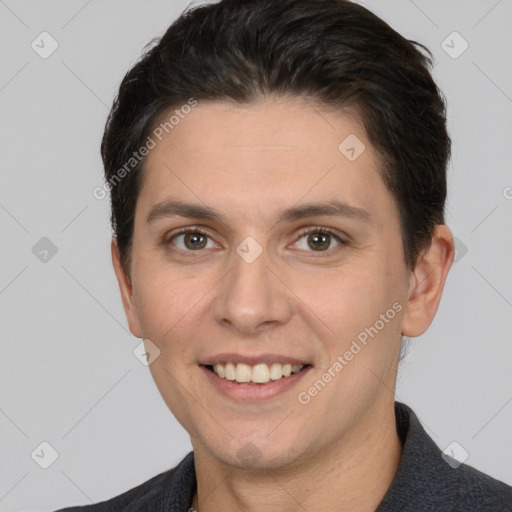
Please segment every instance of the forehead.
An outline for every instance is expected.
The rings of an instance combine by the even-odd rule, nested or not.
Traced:
[[[144,208],[169,199],[186,199],[204,203],[215,208],[238,208],[242,214],[263,216],[263,210],[279,209],[301,201],[324,200],[340,200],[368,210],[377,207],[393,209],[392,200],[380,176],[380,163],[378,156],[367,138],[363,125],[355,113],[329,110],[302,98],[265,98],[249,104],[241,104],[225,101],[202,101],[186,115],[182,115],[178,123],[164,130],[146,159],[144,181],[139,198]],[[159,121],[163,123],[175,112],[176,108],[164,114]]]
[[[351,134],[361,141],[367,142],[364,128],[357,113],[349,110],[336,111],[299,97],[265,97],[248,104],[242,104],[232,101],[202,101],[186,115],[179,119],[171,114],[179,109],[174,108],[160,116],[159,123],[166,133],[162,133],[162,140],[148,158],[150,162],[172,151],[176,160],[186,156],[188,162],[203,162],[205,156],[222,158],[217,163],[221,168],[225,160],[230,159],[243,158],[247,155],[259,155],[257,159],[245,166],[257,169],[261,163],[264,169],[269,169],[263,155],[266,151],[271,153],[267,158],[275,163],[276,167],[283,163],[286,167],[294,157],[298,162],[307,157],[306,163],[312,159],[318,159],[318,151],[326,151],[325,157],[340,157],[339,144]],[[165,122],[172,116],[177,125],[165,127]],[[209,165],[217,166],[214,160]]]

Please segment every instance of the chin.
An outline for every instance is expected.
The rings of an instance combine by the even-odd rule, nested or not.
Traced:
[[[285,442],[278,444],[267,437],[263,437],[254,435],[256,436],[244,436],[234,439],[227,445],[226,444],[214,447],[209,449],[210,454],[224,464],[240,469],[255,470],[265,470],[282,468],[293,464],[299,456],[297,448],[297,443],[290,442],[290,438]]]

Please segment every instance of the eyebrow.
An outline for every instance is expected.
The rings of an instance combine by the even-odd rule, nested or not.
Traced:
[[[299,206],[295,206],[285,210],[279,216],[278,222],[301,220],[317,216],[321,216],[344,217],[361,221],[369,224],[372,220],[372,216],[367,210],[338,201],[331,201],[324,203],[310,203]],[[151,223],[159,219],[177,216],[203,220],[215,221],[221,223],[226,223],[224,216],[214,209],[207,206],[179,201],[167,201],[155,205],[150,211],[146,218],[147,223]]]

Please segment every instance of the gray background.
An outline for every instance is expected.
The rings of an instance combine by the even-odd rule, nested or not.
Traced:
[[[96,200],[91,191],[103,183],[99,146],[109,105],[125,72],[137,60],[144,45],[167,28],[189,2],[178,0],[0,1],[0,36],[1,40],[0,93],[1,150],[0,231],[2,251],[0,273],[0,392],[0,512],[27,509],[50,511],[70,504],[87,504],[108,499],[177,464],[191,448],[188,436],[165,406],[147,368],[132,353],[139,342],[128,331],[111,262],[108,200]],[[510,52],[512,45],[512,1],[371,0],[363,3],[406,37],[425,43],[435,54],[434,76],[449,101],[449,130],[453,140],[453,157],[449,172],[449,197],[447,221],[458,241],[457,261],[451,269],[437,316],[428,332],[414,340],[400,371],[396,398],[411,405],[442,450],[455,440],[469,453],[467,463],[512,485],[512,340],[512,235],[512,193],[511,150],[512,78]],[[47,30],[60,46],[45,60],[30,46],[34,40],[47,50],[51,45],[37,36]],[[47,441],[59,456],[46,470],[40,466],[52,453],[42,442]],[[45,236],[58,248],[55,255],[37,252],[45,249]],[[456,31],[469,43],[469,48],[455,59],[463,44]]]

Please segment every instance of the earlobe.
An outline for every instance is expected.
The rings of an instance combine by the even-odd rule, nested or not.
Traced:
[[[447,276],[453,262],[455,252],[452,233],[446,225],[437,225],[429,249],[419,255],[415,269],[411,272],[410,284],[406,307],[402,325],[402,334],[409,337],[417,337],[426,331],[432,322],[437,311],[441,298]]]
[[[121,259],[118,246],[117,245],[117,240],[114,236],[112,239],[111,246],[112,260],[114,269],[118,282],[124,310],[128,321],[130,331],[136,338],[142,338],[142,335],[136,307],[134,301],[134,297],[132,285],[130,278],[126,273],[121,263]]]

